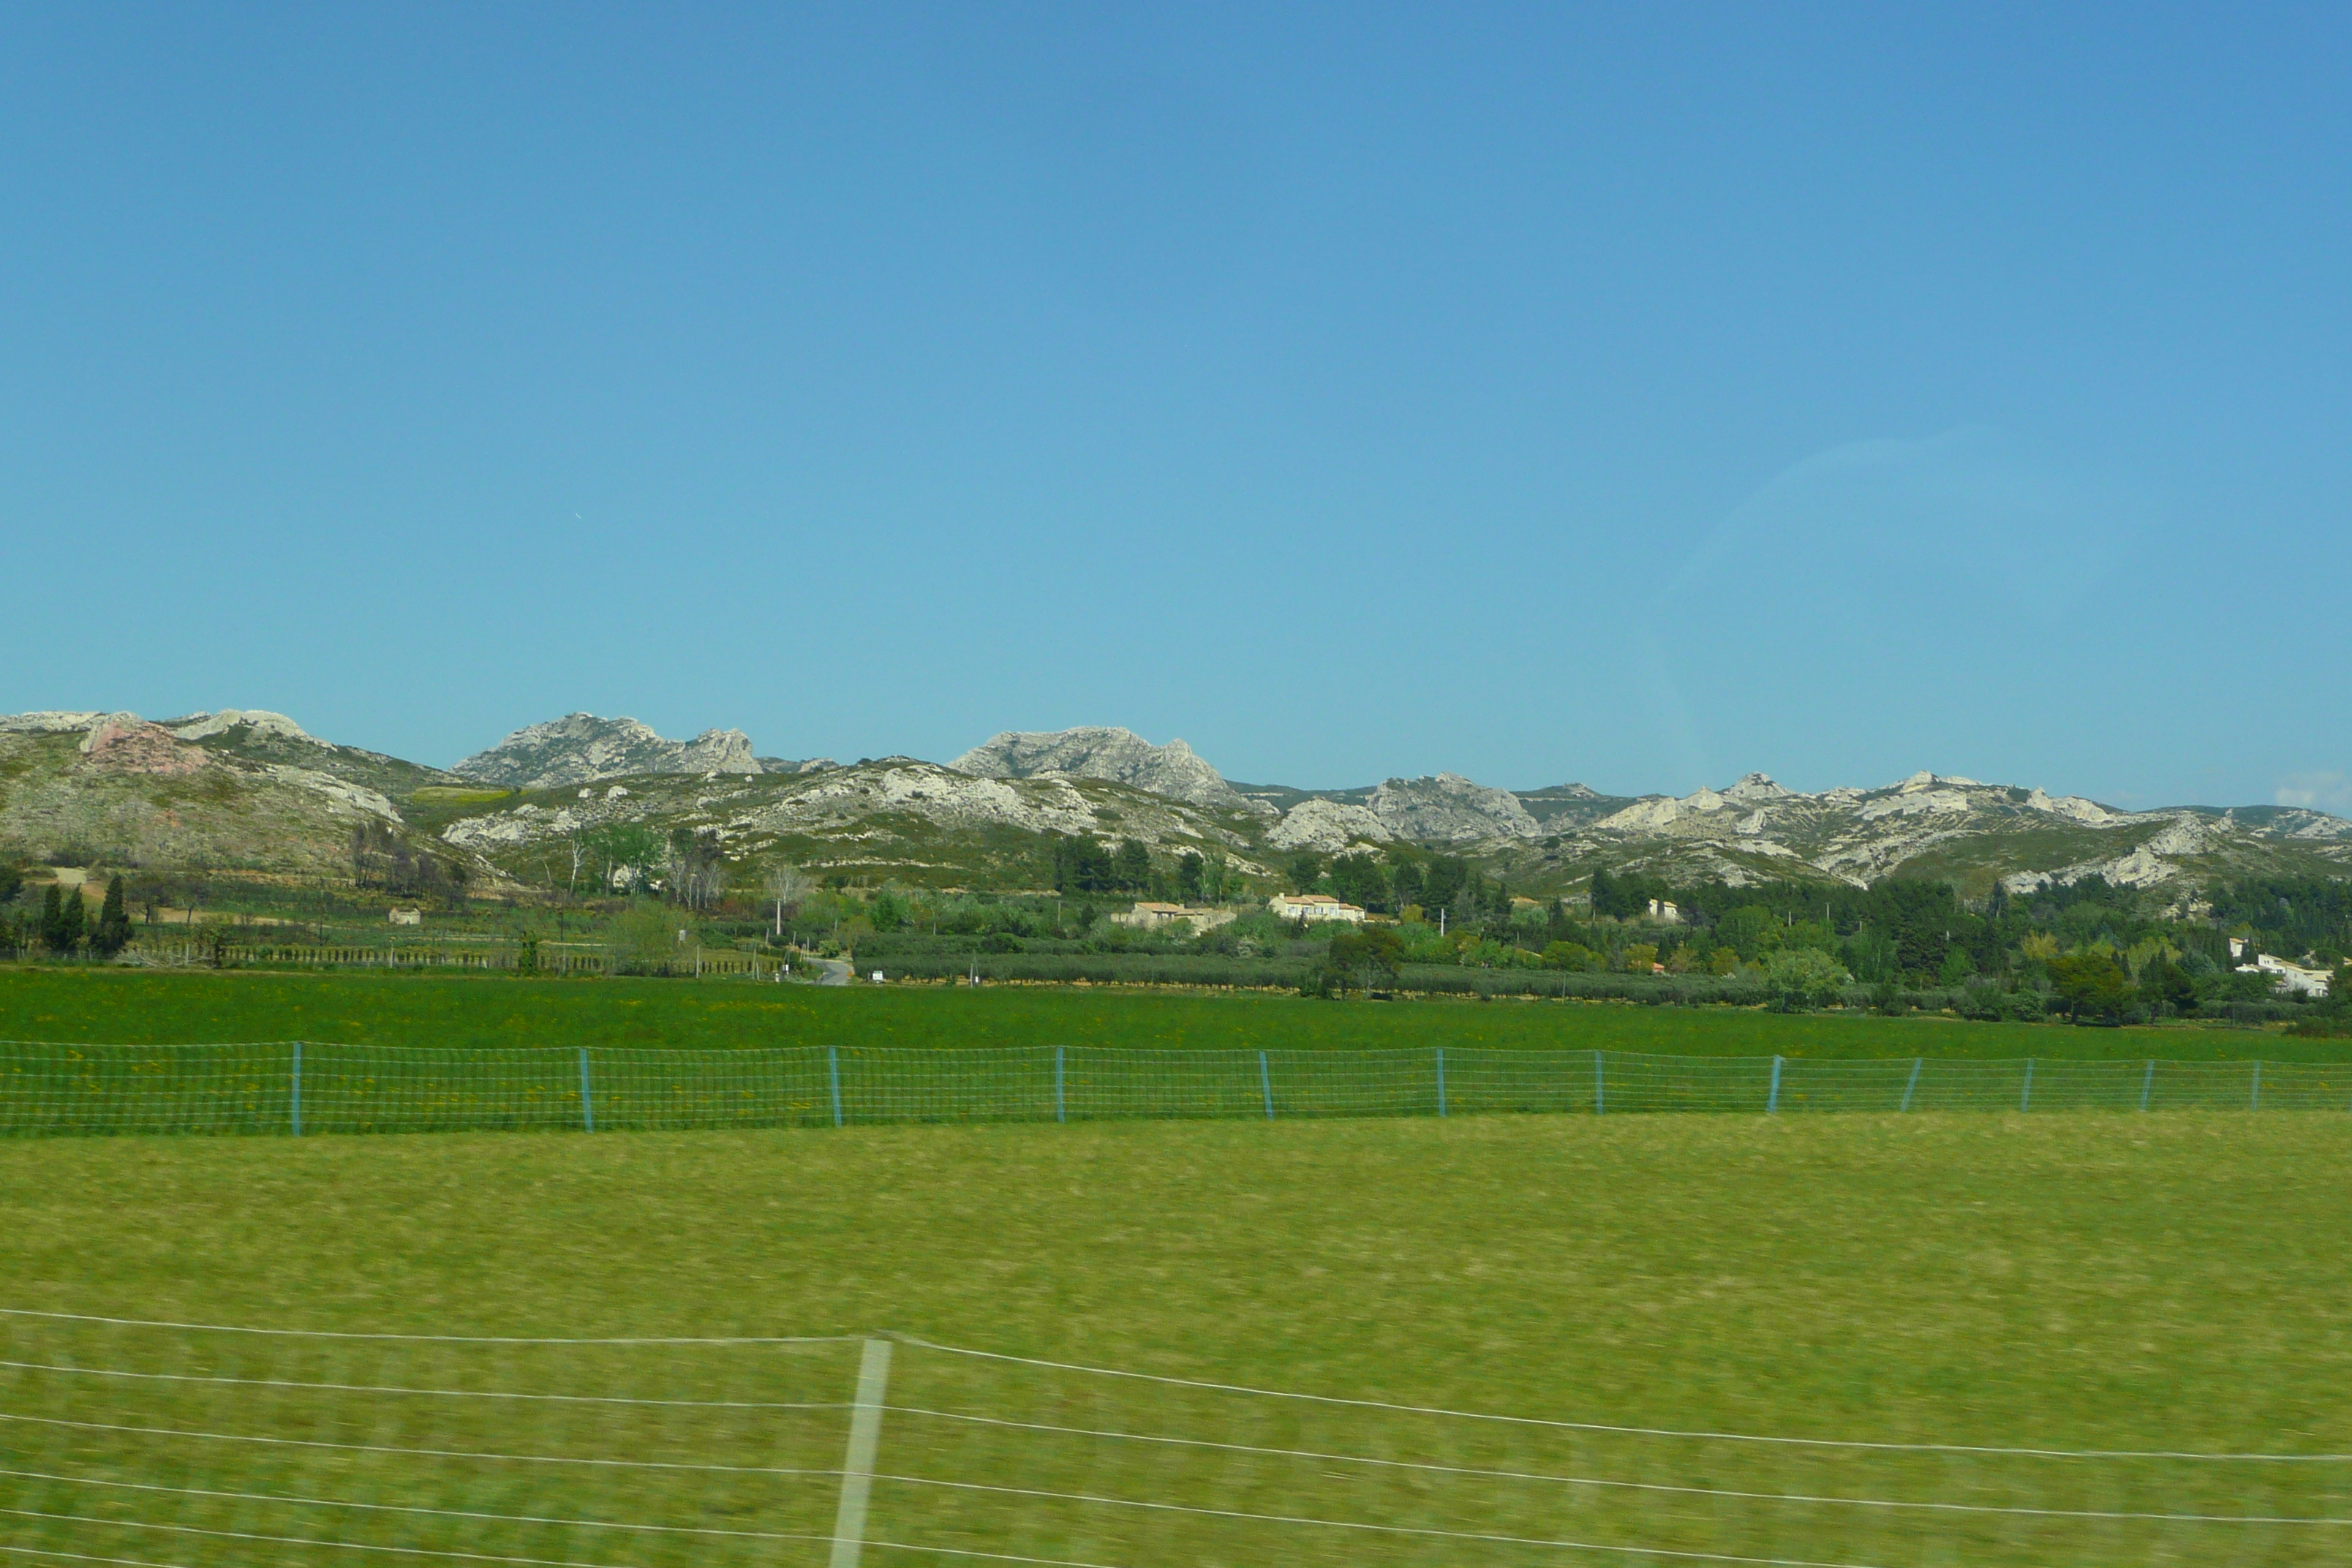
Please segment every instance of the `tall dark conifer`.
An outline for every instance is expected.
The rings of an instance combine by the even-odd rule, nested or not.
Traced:
[[[68,890],[61,889],[59,893],[60,907],[52,948],[58,952],[69,952],[79,945],[85,933],[86,910],[79,887]]]
[[[110,957],[121,952],[131,938],[123,879],[116,874],[110,880],[96,927],[91,936],[91,945],[94,951]]]

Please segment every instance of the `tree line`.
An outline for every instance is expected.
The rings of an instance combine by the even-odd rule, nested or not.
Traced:
[[[44,889],[39,908],[21,921],[0,916],[0,947],[19,951],[36,946],[58,958],[84,953],[112,958],[131,942],[131,931],[123,877],[117,875],[110,879],[98,915],[90,917],[81,889],[53,879]],[[6,893],[12,896],[23,889],[21,871],[8,871]]]

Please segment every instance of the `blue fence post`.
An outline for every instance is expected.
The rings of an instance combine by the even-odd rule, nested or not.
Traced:
[[[1066,1121],[1065,1073],[1065,1047],[1059,1045],[1055,1047],[1055,1118],[1057,1123]]]
[[[589,1049],[583,1047],[578,1051],[579,1062],[580,1090],[583,1110],[583,1131],[593,1133],[595,1130],[593,1108],[591,1069]]]
[[[2258,1111],[2260,1108],[2261,1078],[2263,1062],[2258,1058],[2252,1064],[2252,1073],[2250,1109]]]
[[[1781,1079],[1783,1058],[1776,1054],[1772,1058],[1769,1089],[1768,1099],[1767,1114],[1776,1114]]]
[[[299,1138],[302,1133],[301,1089],[302,1068],[302,1042],[295,1041],[292,1046],[289,1105],[291,1135]]]
[[[843,1124],[843,1112],[837,1047],[828,1047],[828,1058],[832,1116],[834,1127],[840,1128]]]
[[[1447,1107],[1444,1047],[1437,1047],[1435,1050],[1435,1072],[1438,1115],[1443,1119],[1447,1116]]]
[[[2021,1111],[2030,1111],[2030,1105],[2034,1063],[2034,1059],[2028,1058],[2026,1061],[2021,1103]]]
[[[1266,1052],[1262,1050],[1258,1053],[1265,1118],[1271,1120],[1275,1118],[1276,1112],[1270,1080],[1270,1069]]]
[[[1924,1058],[1915,1058],[1914,1066],[1908,1079],[1900,1108],[1901,1111],[1907,1113],[1911,1107],[1918,1080],[1924,1065]]]
[[[2156,1064],[2155,1059],[2147,1059],[2144,1074],[2142,1094],[2140,1098],[2139,1109],[2143,1113],[2149,1110],[2153,1079]]]
[[[1604,1053],[1597,1049],[1594,1053],[1594,1110],[1596,1115],[1605,1114]]]

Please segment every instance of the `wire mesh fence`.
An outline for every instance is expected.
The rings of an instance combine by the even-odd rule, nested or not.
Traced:
[[[689,1049],[522,1047],[465,1050],[289,1042],[244,1045],[135,1046],[0,1043],[0,1136],[149,1133],[302,1134],[520,1130],[618,1131],[1109,1120],[1710,1112],[1739,1113],[2238,1110],[2352,1111],[2352,1064],[2027,1059],[1701,1058],[1609,1052],[1475,1049],[1194,1050],[1042,1047],[947,1049],[803,1047]]]
[[[1937,1433],[1776,1434],[1611,1424],[1575,1408],[1574,1390],[1535,1372],[1517,1377],[1518,1413],[1282,1390],[1003,1355],[907,1339],[506,1339],[234,1329],[0,1310],[0,1553],[16,1562],[111,1563],[154,1568],[437,1560],[587,1568],[989,1561],[1119,1568],[1158,1563],[1429,1564],[1734,1563],[1852,1568],[2013,1568],[2163,1563],[2314,1563],[2352,1554],[2346,1454],[2283,1445],[2240,1452],[2005,1445]]]

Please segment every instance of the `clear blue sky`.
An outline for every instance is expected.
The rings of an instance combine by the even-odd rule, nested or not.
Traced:
[[[105,6],[79,3],[0,14],[0,533],[7,591],[0,708],[277,708],[327,735],[438,763],[565,710],[635,714],[670,733],[739,725],[768,753],[948,757],[997,730],[1101,722],[1186,740],[1234,777],[1325,786],[1450,768],[1494,784],[1684,791],[1761,768],[1799,787],[1883,783],[1922,767],[2114,800],[2351,804],[2352,13],[2342,7],[1664,7]]]

